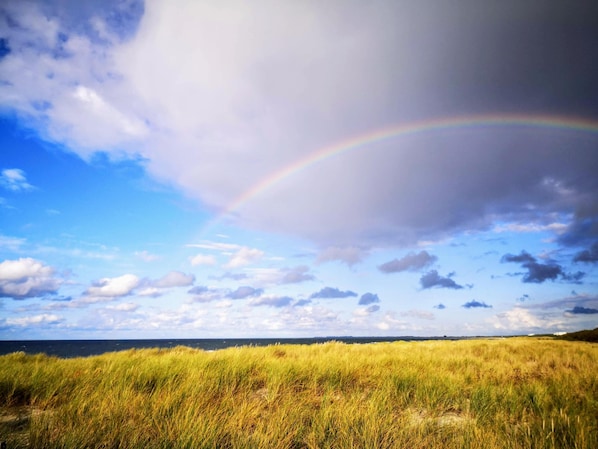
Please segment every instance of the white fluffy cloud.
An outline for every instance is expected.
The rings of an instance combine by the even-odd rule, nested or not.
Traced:
[[[17,192],[30,190],[34,188],[27,180],[24,170],[13,168],[11,169],[5,169],[0,172],[0,186],[1,186],[9,190]]]
[[[121,276],[110,278],[103,278],[96,282],[86,290],[85,294],[89,299],[103,300],[116,298],[126,296],[132,293],[135,288],[139,285],[140,280],[136,275],[130,274],[126,274]]]
[[[7,260],[0,263],[0,297],[9,297],[15,299],[21,299],[51,295],[56,293],[63,281],[55,276],[55,271],[52,267],[45,265],[41,262],[31,258],[21,258],[17,260]]]

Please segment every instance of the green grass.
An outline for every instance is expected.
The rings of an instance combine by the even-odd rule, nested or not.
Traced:
[[[10,447],[61,448],[589,448],[598,448],[598,346],[587,343],[535,338],[512,338],[491,340],[404,342],[351,345],[332,343],[304,346],[244,347],[208,352],[181,347],[169,350],[131,350],[86,358],[66,359],[18,353],[0,357],[0,402],[4,416],[27,412],[26,430],[5,419],[0,422],[0,440],[6,440]]]

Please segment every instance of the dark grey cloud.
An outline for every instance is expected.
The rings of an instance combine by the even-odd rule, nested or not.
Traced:
[[[239,286],[236,290],[229,292],[226,296],[231,299],[244,299],[249,297],[253,297],[261,295],[264,291],[261,289],[256,289],[252,287],[248,286]]]
[[[369,293],[369,292],[362,295],[358,303],[360,305],[368,305],[381,302],[377,294]]]
[[[474,0],[462,0],[457,7],[448,3],[384,1],[376,2],[287,2],[279,6],[236,4],[233,9],[216,13],[200,3],[181,8],[168,2],[146,2],[144,14],[125,14],[114,5],[80,20],[80,29],[65,8],[49,8],[35,2],[4,2],[1,19],[9,52],[3,59],[1,91],[5,109],[37,130],[39,135],[87,158],[96,147],[146,156],[148,173],[173,184],[214,210],[225,210],[235,199],[272,174],[305,158],[308,153],[391,124],[406,124],[441,117],[470,116],[505,111],[596,118],[598,91],[598,7],[595,1],[500,1],[490,5]],[[493,220],[544,223],[549,216],[575,216],[559,242],[573,245],[598,236],[597,134],[586,131],[505,125],[499,126],[454,127],[391,139],[342,156],[342,163],[325,159],[250,199],[252,207],[238,207],[233,218],[241,225],[299,235],[316,241],[321,248],[336,248],[327,260],[360,261],[362,251],[340,252],[358,241],[365,247],[408,244],[471,229],[488,229]],[[91,16],[104,17],[107,29],[112,30],[108,17],[133,17],[124,23],[141,25],[143,32],[131,31],[125,47],[89,27]],[[80,39],[69,55],[61,53],[62,35]],[[167,82],[172,66],[186,67],[177,73],[177,83]],[[181,30],[179,34],[158,33],[157,26]],[[219,51],[211,51],[211,42],[222,42]],[[155,60],[170,60],[172,64],[156,65]],[[37,111],[35,103],[52,106]],[[30,67],[26,78],[19,67]]]
[[[349,290],[345,291],[342,291],[337,288],[329,287],[325,287],[321,289],[321,290],[310,295],[310,298],[322,298],[324,299],[337,298],[358,297],[357,293]]]
[[[502,262],[512,262],[521,263],[536,262],[536,259],[530,254],[525,251],[520,251],[522,252],[518,255],[506,254],[502,256],[501,261]]]
[[[295,307],[302,307],[310,304],[313,302],[309,299],[300,299],[302,300],[298,300],[292,305]]]
[[[521,251],[519,255],[506,254],[501,258],[501,262],[510,262],[519,263],[528,271],[523,273],[522,281],[526,283],[542,283],[548,280],[554,281],[558,279],[566,282],[579,283],[586,273],[579,271],[575,273],[568,273],[564,271],[562,266],[555,262],[539,263],[535,257],[525,251]]]
[[[598,239],[598,200],[590,198],[597,193],[593,191],[588,193],[589,198],[576,208],[573,220],[565,232],[559,236],[558,241],[564,245],[577,246],[590,245]],[[597,168],[595,163],[594,168]]]
[[[598,240],[588,249],[577,253],[574,257],[573,262],[580,262],[593,263],[598,262]]]
[[[598,309],[592,308],[588,308],[581,306],[575,306],[570,310],[566,310],[567,313],[572,314],[579,314],[583,315],[598,314]]]
[[[394,259],[379,266],[378,267],[379,270],[385,273],[392,273],[406,271],[416,271],[428,267],[438,260],[436,256],[430,254],[426,251],[421,251],[418,253],[411,252],[400,259]]]
[[[447,277],[440,276],[436,270],[432,270],[422,276],[420,280],[420,283],[423,289],[434,288],[432,287],[442,288],[459,289],[463,289],[464,287],[456,283],[451,277],[454,273],[450,273]]]
[[[476,300],[472,300],[462,305],[463,308],[492,308],[492,305],[489,305],[484,302],[481,302]]]

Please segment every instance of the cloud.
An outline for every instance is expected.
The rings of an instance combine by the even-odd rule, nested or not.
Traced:
[[[501,261],[502,262],[512,262],[523,263],[536,262],[536,259],[530,254],[525,251],[522,250],[520,254],[518,255],[506,254],[502,256]]]
[[[421,251],[417,254],[412,252],[400,259],[394,259],[379,266],[378,267],[379,270],[385,273],[392,273],[406,271],[417,271],[433,264],[437,260],[436,256],[431,255],[426,251]]]
[[[518,298],[517,297],[517,301],[522,302],[524,302],[530,299],[530,296],[528,294],[524,294]]]
[[[130,274],[126,274],[121,276],[110,278],[103,278],[97,281],[85,291],[84,295],[88,298],[88,301],[103,300],[108,300],[126,296],[132,294],[134,289],[140,284],[140,280],[136,275]]]
[[[575,315],[578,314],[586,315],[587,314],[598,314],[598,309],[594,308],[588,308],[581,306],[576,306],[570,310],[566,310],[566,313]]]
[[[521,251],[519,255],[506,254],[501,258],[501,262],[511,262],[520,263],[523,268],[527,269],[527,273],[524,274],[522,281],[526,283],[542,283],[548,280],[554,281],[559,278],[564,281],[575,283],[579,283],[581,279],[585,276],[584,272],[579,271],[575,273],[565,273],[562,266],[554,262],[544,263],[537,262],[536,258],[525,251]]]
[[[237,273],[227,272],[219,276],[210,276],[209,279],[219,280],[230,279],[237,281],[243,280],[248,278],[248,275],[245,273]]]
[[[321,290],[310,295],[310,298],[314,299],[315,298],[329,299],[330,298],[337,298],[358,297],[357,293],[349,290],[345,291],[342,291],[337,288],[329,287],[325,287],[321,289]]]
[[[160,257],[154,254],[149,253],[149,252],[145,250],[143,251],[138,251],[133,254],[140,259],[145,262],[152,262],[160,259]]]
[[[216,260],[214,256],[212,255],[197,254],[197,255],[191,258],[190,262],[192,266],[205,265],[214,265],[216,264]]]
[[[28,182],[24,171],[20,169],[12,168],[14,169],[3,169],[0,173],[0,185],[6,189],[15,192],[29,191],[35,188],[30,184]]]
[[[227,294],[227,297],[231,299],[244,299],[249,297],[253,297],[261,295],[264,291],[261,289],[256,289],[252,287],[248,286],[241,286]]]
[[[220,300],[227,297],[230,292],[229,290],[221,289],[213,289],[206,286],[196,286],[187,291],[189,294],[193,295],[192,302],[198,302],[205,303]]]
[[[370,292],[363,294],[360,298],[358,304],[361,305],[367,305],[380,302],[380,300],[377,294],[369,293]]]
[[[353,315],[357,317],[366,317],[372,315],[372,314],[377,312],[380,310],[380,306],[378,304],[374,304],[367,307],[358,308],[354,310]]]
[[[37,314],[39,315],[26,316],[15,318],[7,318],[5,322],[10,326],[26,327],[37,326],[41,326],[49,324],[55,324],[63,322],[64,318],[54,314]]]
[[[176,187],[213,211],[236,205],[227,218],[235,224],[309,238],[323,248],[345,248],[358,241],[366,249],[439,239],[464,230],[491,229],[492,223],[512,222],[546,226],[546,216],[573,216],[558,241],[566,245],[598,237],[596,135],[573,130],[510,126],[451,127],[369,144],[362,138],[389,124],[404,124],[436,117],[470,116],[475,111],[558,111],[575,116],[596,116],[596,64],[570,64],[570,54],[560,51],[564,34],[580,60],[592,60],[595,50],[595,26],[591,2],[555,3],[549,8],[507,0],[492,8],[471,1],[465,14],[447,5],[431,8],[428,2],[347,3],[287,2],[282,5],[236,3],[225,9],[207,2],[145,2],[136,14],[124,14],[121,7],[108,6],[76,15],[46,2],[4,2],[0,19],[10,51],[1,60],[0,104],[30,129],[87,159],[98,150],[115,157],[142,155],[149,174]],[[314,151],[360,140],[362,150],[323,159],[269,187],[264,181],[307,158]],[[322,256],[321,261],[341,260],[350,265],[362,260],[359,251],[343,254]],[[539,83],[537,73],[546,74]]]
[[[434,308],[441,310],[445,309],[447,307],[444,304],[440,303],[439,304],[434,306]]]
[[[22,299],[55,295],[62,284],[62,280],[55,276],[55,271],[52,267],[45,265],[41,262],[31,258],[21,258],[17,260],[6,260],[0,263],[0,297],[6,297],[16,299]]]
[[[440,288],[459,289],[463,289],[464,287],[458,284],[452,279],[450,274],[446,277],[440,276],[436,270],[432,270],[420,277],[420,283],[423,289],[426,289],[435,287]]]
[[[346,247],[328,247],[320,251],[316,259],[316,263],[322,263],[334,261],[339,261],[343,262],[349,266],[352,266],[362,261],[368,252],[363,249],[351,246]]]
[[[580,262],[593,263],[598,262],[598,240],[588,249],[577,253],[574,257],[573,262]]]
[[[0,235],[0,248],[4,248],[14,252],[20,250],[22,246],[26,243],[26,239],[22,238],[11,237],[2,235]]]
[[[223,266],[226,268],[237,268],[248,265],[255,262],[260,260],[264,255],[263,251],[253,248],[245,247],[241,247],[235,254],[231,256],[230,260]]]
[[[400,315],[404,317],[408,317],[420,319],[430,320],[434,320],[435,318],[434,314],[432,312],[420,310],[408,310],[410,311],[402,312]]]
[[[285,307],[289,305],[293,302],[293,298],[286,296],[259,296],[261,297],[254,298],[249,301],[249,306],[266,306],[278,308]]]
[[[183,287],[192,285],[195,281],[195,276],[191,274],[187,274],[177,271],[171,271],[159,279],[151,282],[151,286],[162,289],[177,287]]]
[[[489,305],[482,301],[482,302],[476,300],[472,300],[462,305],[463,308],[492,308],[492,305]]]
[[[132,312],[136,311],[139,307],[139,305],[134,303],[126,302],[128,303],[121,303],[113,305],[109,305],[105,307],[107,308],[105,309],[112,310],[123,312]]]
[[[312,274],[308,273],[310,267],[303,265],[287,269],[283,269],[284,274],[280,283],[287,284],[299,283],[307,281],[314,280],[315,278]]]

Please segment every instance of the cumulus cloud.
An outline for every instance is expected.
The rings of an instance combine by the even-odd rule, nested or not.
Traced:
[[[358,297],[357,293],[349,290],[345,291],[342,291],[337,288],[329,287],[324,287],[319,291],[311,294],[309,298],[321,298],[326,299],[333,298],[337,298]]]
[[[249,301],[249,306],[266,306],[278,308],[285,307],[289,305],[293,302],[293,298],[286,296],[260,296]]]
[[[578,315],[580,314],[585,315],[589,315],[598,314],[598,309],[596,308],[588,308],[581,306],[576,306],[569,310],[566,310],[566,313],[574,315]]]
[[[260,260],[263,256],[264,252],[258,249],[246,247],[242,247],[234,254],[233,254],[229,260],[223,267],[231,269],[233,268],[237,268],[248,265]]]
[[[366,317],[372,315],[372,314],[377,312],[380,310],[380,306],[378,304],[375,304],[371,305],[367,306],[369,307],[364,307],[355,309],[353,313],[356,317]]]
[[[171,271],[162,277],[152,282],[152,286],[161,289],[177,287],[183,287],[192,285],[195,281],[195,276],[191,274],[187,274],[177,271]]]
[[[241,286],[227,294],[227,297],[231,299],[244,299],[249,297],[253,297],[261,295],[264,291],[262,289],[258,289],[248,286]]]
[[[406,271],[416,271],[430,266],[437,260],[436,256],[431,255],[426,251],[421,251],[418,253],[410,253],[400,259],[394,259],[379,266],[378,267],[379,270],[385,273],[392,273]]]
[[[377,294],[369,293],[370,292],[363,294],[360,298],[358,304],[361,305],[367,305],[380,302],[380,300]]]
[[[593,263],[598,262],[598,240],[588,249],[577,253],[574,257],[573,262],[580,262]]]
[[[121,276],[110,278],[103,278],[97,281],[85,291],[84,295],[90,300],[109,300],[130,295],[136,287],[140,284],[140,280],[136,275],[130,274],[126,274]]]
[[[526,263],[530,263],[536,262],[536,259],[530,254],[523,250],[522,250],[520,254],[518,255],[506,254],[502,256],[501,261],[502,262],[509,262]]]
[[[280,283],[287,284],[299,283],[303,282],[313,280],[315,279],[314,275],[309,273],[310,268],[306,265],[303,265],[292,268],[284,269],[283,272],[284,273]]]
[[[580,271],[573,273],[566,273],[561,265],[554,262],[542,263],[537,262],[536,258],[525,251],[521,251],[519,255],[506,254],[501,258],[501,262],[511,262],[520,263],[527,271],[521,280],[526,283],[542,283],[548,280],[553,280],[560,279],[567,282],[579,283],[586,273]]]
[[[19,192],[31,190],[35,188],[27,181],[25,172],[20,169],[12,168],[14,169],[3,169],[0,173],[0,185],[6,189],[15,192]]]
[[[468,308],[466,309],[473,308],[492,308],[492,305],[489,305],[482,301],[481,302],[476,300],[472,300],[462,305],[463,308]]]
[[[55,271],[52,267],[45,265],[41,262],[31,258],[22,258],[15,260],[6,260],[0,263],[0,297],[6,297],[16,299],[22,299],[55,295],[62,284],[62,280],[55,276]]]
[[[420,283],[423,289],[434,288],[432,287],[440,288],[459,289],[463,289],[464,287],[458,284],[452,279],[450,273],[447,277],[440,276],[436,270],[432,270],[420,277]]]

